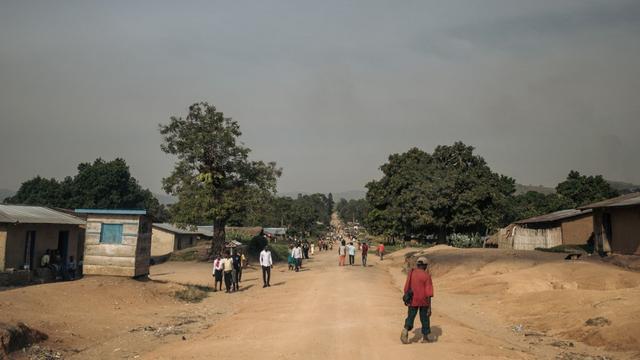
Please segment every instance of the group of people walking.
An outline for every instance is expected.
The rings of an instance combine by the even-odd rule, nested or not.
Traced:
[[[237,251],[232,252],[228,251],[223,256],[217,255],[213,263],[214,291],[222,291],[222,283],[224,282],[226,293],[234,292],[239,290],[239,285],[242,278],[242,271],[246,264],[246,258],[244,254]]]
[[[370,247],[366,241],[359,242],[357,249],[352,240],[347,244],[345,240],[341,240],[340,244],[338,248],[339,266],[346,266],[345,262],[348,255],[349,266],[355,265],[355,258],[358,251],[361,255],[361,265],[366,267],[367,265],[368,254],[370,249]],[[384,244],[379,244],[376,250],[381,260],[383,260],[384,252]]]

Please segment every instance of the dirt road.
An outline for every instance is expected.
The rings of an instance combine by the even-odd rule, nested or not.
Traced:
[[[406,308],[401,304],[400,277],[391,276],[385,264],[399,264],[392,257],[382,263],[370,256],[370,266],[337,267],[334,253],[320,253],[304,264],[304,270],[299,273],[289,272],[282,268],[275,271],[271,288],[254,287],[249,290],[253,295],[240,304],[235,314],[220,321],[207,330],[185,341],[167,344],[144,356],[148,359],[210,358],[220,354],[232,354],[237,358],[286,359],[386,359],[395,358],[414,359],[427,356],[438,359],[487,359],[552,358],[560,351],[544,348],[532,350],[529,344],[502,324],[497,326],[477,311],[448,296],[436,297],[432,322],[433,333],[439,338],[436,343],[416,343],[401,345],[399,337]],[[420,327],[418,323],[411,335],[418,339]],[[451,311],[457,316],[448,316]]]

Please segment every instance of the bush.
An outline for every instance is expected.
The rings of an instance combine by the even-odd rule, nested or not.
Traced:
[[[185,285],[185,289],[181,290],[175,292],[174,296],[178,299],[183,301],[192,303],[196,303],[201,301],[208,296],[208,292],[213,290],[209,287],[205,286],[193,285]]]
[[[477,234],[468,235],[466,234],[457,234],[453,233],[448,237],[450,245],[454,247],[461,248],[483,248],[483,241],[481,237]]]
[[[258,235],[251,239],[249,243],[248,249],[249,255],[254,257],[255,258],[259,257],[260,252],[261,252],[268,243],[268,241],[264,236],[260,235]]]
[[[278,243],[276,244],[272,244],[270,245],[272,253],[272,257],[274,262],[278,262],[287,261],[289,252],[288,245],[284,243]]]

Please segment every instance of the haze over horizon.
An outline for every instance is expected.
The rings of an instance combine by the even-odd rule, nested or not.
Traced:
[[[640,123],[640,1],[628,0],[483,0],[391,2],[380,1],[332,1],[304,3],[297,1],[217,3],[205,1],[166,2],[136,1],[2,1],[0,9],[0,188],[17,190],[20,183],[37,175],[59,178],[75,174],[78,163],[123,157],[142,186],[161,194],[161,179],[170,173],[174,160],[161,152],[158,123],[166,123],[171,115],[184,116],[191,103],[205,100],[239,122],[253,159],[277,162],[284,170],[279,193],[360,191],[367,182],[380,176],[379,168],[390,155],[416,146],[430,153],[437,146],[460,140],[476,147],[494,171],[513,177],[520,183],[555,187],[573,169],[589,175],[601,174],[611,180],[639,183]]]

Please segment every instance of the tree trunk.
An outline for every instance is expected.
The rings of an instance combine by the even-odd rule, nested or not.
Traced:
[[[437,244],[447,244],[447,237],[446,230],[443,226],[442,228],[440,228],[438,235]]]
[[[226,235],[225,231],[226,221],[219,219],[215,219],[213,226],[213,236],[210,253],[211,257],[214,257],[219,254],[221,255],[224,254],[225,248],[225,239]]]

